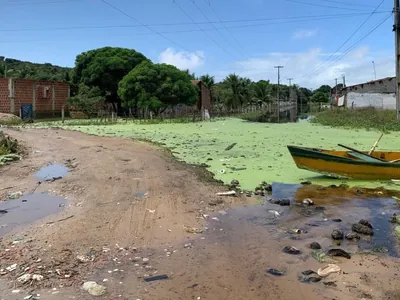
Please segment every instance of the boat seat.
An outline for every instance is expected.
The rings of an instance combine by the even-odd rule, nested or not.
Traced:
[[[378,159],[371,157],[370,156],[355,152],[349,150],[348,155],[359,159],[363,161],[370,162],[377,162],[382,163],[382,161]]]

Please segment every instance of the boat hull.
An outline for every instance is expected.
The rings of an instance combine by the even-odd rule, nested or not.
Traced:
[[[321,174],[337,178],[348,178],[368,180],[383,180],[400,179],[400,163],[380,162],[372,162],[364,161],[352,158],[343,151],[331,151],[291,146],[287,146],[298,168],[320,173]],[[386,156],[395,156],[396,153],[391,152]],[[381,157],[385,157],[385,153],[377,153]]]

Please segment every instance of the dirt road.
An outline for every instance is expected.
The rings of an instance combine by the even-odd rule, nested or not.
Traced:
[[[91,295],[81,289],[83,281],[95,281],[108,289],[102,299],[339,299],[354,299],[352,295],[335,291],[324,291],[313,286],[299,283],[295,275],[284,278],[267,277],[265,271],[270,267],[286,265],[298,271],[306,265],[296,266],[294,258],[281,258],[282,242],[268,241],[272,234],[256,226],[244,231],[245,223],[239,226],[219,223],[228,208],[253,202],[250,198],[217,197],[215,192],[227,189],[211,182],[209,175],[201,169],[176,162],[168,153],[154,146],[129,139],[90,136],[71,131],[26,129],[22,131],[7,128],[5,132],[24,142],[29,153],[23,160],[0,169],[0,194],[2,198],[15,191],[42,193],[61,196],[67,199],[65,207],[61,213],[40,220],[22,229],[18,228],[3,238],[0,253],[1,270],[16,263],[16,271],[0,271],[3,276],[0,298],[13,300],[40,293],[40,299],[56,300],[61,299],[93,299]],[[49,163],[65,164],[71,169],[67,176],[53,182],[44,182],[38,186],[34,173]],[[26,273],[43,275],[43,279],[28,285],[19,282],[15,279]],[[399,269],[390,267],[384,268],[386,281],[385,289],[390,290],[389,282]],[[169,280],[144,282],[145,277],[168,274]],[[381,278],[371,276],[366,287],[382,285]],[[378,293],[369,293],[375,295],[382,295],[382,290]],[[196,229],[198,234],[190,232]]]

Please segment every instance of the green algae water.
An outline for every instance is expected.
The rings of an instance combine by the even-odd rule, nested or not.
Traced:
[[[326,177],[307,171],[298,169],[285,146],[290,145],[334,149],[341,149],[336,145],[340,143],[361,150],[369,150],[379,136],[379,132],[373,131],[332,128],[314,124],[304,121],[296,123],[275,124],[265,123],[253,123],[233,118],[229,119],[195,123],[166,123],[147,125],[131,122],[112,125],[87,125],[81,126],[75,125],[69,126],[56,122],[49,125],[101,136],[116,136],[150,140],[158,143],[162,143],[171,150],[175,157],[185,162],[193,164],[205,164],[209,165],[208,169],[215,174],[215,178],[229,183],[234,179],[240,180],[241,189],[252,190],[262,181],[288,183],[295,184],[307,180],[311,181],[315,184],[325,185],[346,183],[351,186],[360,186],[370,188],[382,186],[391,189],[400,190],[400,186],[390,182],[345,180],[339,180]],[[400,150],[400,133],[392,133],[384,136],[376,149]],[[224,150],[233,143],[238,143],[230,150]]]

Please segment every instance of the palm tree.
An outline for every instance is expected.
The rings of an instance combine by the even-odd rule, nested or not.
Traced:
[[[206,75],[202,75],[199,79],[201,81],[202,81],[211,91],[214,86],[215,84],[214,76],[210,76],[209,74],[204,74]]]
[[[236,108],[238,107],[243,108],[244,105],[251,101],[252,94],[251,85],[252,84],[251,80],[247,78],[242,78],[234,73],[229,75],[225,79],[223,83],[230,87],[232,93],[232,97],[230,100],[230,106]]]
[[[270,81],[261,80],[254,84],[253,88],[254,92],[253,103],[259,105],[260,108],[265,104],[271,101],[271,86],[269,82]]]

